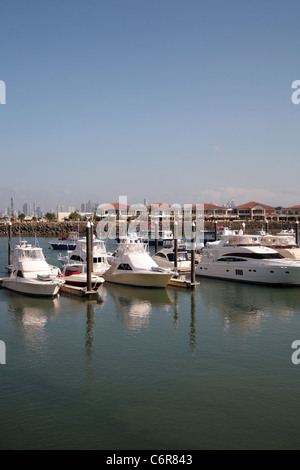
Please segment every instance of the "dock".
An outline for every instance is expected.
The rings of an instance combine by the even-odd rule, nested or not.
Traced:
[[[184,288],[185,289],[190,288],[194,288],[195,286],[201,284],[198,282],[191,282],[190,280],[186,279],[176,278],[172,278],[169,282],[167,286],[167,288],[172,287]]]
[[[99,295],[97,290],[95,290],[87,291],[86,288],[82,287],[73,286],[65,284],[60,287],[59,293],[63,295],[70,296],[83,297],[88,298],[95,297]]]

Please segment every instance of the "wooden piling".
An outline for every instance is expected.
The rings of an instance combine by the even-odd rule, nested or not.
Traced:
[[[159,234],[158,227],[158,223],[156,220],[155,225],[155,255],[158,251],[158,242]]]
[[[266,220],[265,223],[265,231],[267,235],[268,232],[268,220]]]
[[[93,266],[93,258],[92,251],[93,247],[92,240],[92,231],[90,222],[88,222],[86,228],[86,251],[87,271],[87,291],[92,291],[92,283],[91,278]]]
[[[11,222],[9,222],[8,227],[8,266],[11,266],[12,264],[12,226]]]
[[[192,229],[191,248],[191,283],[194,284],[195,284],[195,257],[196,239],[196,225],[194,221],[192,224]]]
[[[299,246],[299,223],[297,219],[295,226],[295,241],[298,248]]]
[[[175,220],[174,225],[174,268],[176,268],[177,270],[178,264],[178,224]]]
[[[214,224],[214,230],[215,240],[216,242],[218,238],[217,229],[217,221],[215,221]]]

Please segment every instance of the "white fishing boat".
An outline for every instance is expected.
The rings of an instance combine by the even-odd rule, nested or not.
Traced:
[[[195,274],[199,276],[254,283],[264,284],[300,286],[300,261],[285,258],[281,253],[267,246],[262,245],[260,235],[247,235],[240,232],[238,234],[232,235],[224,235],[219,241],[213,242],[208,242],[203,249],[201,259],[196,268]]]
[[[79,263],[77,264],[68,264],[64,265],[60,278],[65,281],[65,284],[80,287],[87,287],[87,265],[84,263]],[[91,278],[92,290],[97,290],[104,282],[104,278],[98,275],[91,274]]]
[[[169,241],[165,241],[162,249],[153,255],[152,258],[160,267],[169,268],[171,269],[174,268],[175,256],[175,243],[173,239]],[[187,250],[186,245],[182,240],[178,240],[177,263],[177,268],[178,272],[187,272],[191,270],[191,262],[189,258]]]
[[[110,265],[108,261],[108,255],[104,241],[93,237],[93,265],[92,272],[94,273],[101,274],[107,270]],[[77,243],[76,247],[74,251],[67,251],[67,254],[65,256],[61,255],[58,255],[58,259],[63,265],[67,264],[71,264],[86,263],[87,248],[86,245],[86,237],[79,239]]]
[[[60,287],[64,282],[62,279],[58,278],[60,271],[57,267],[49,265],[46,261],[41,247],[33,246],[24,241],[17,245],[14,249],[12,269],[9,277],[3,279],[3,287],[13,291],[34,296],[54,297],[58,294]]]
[[[120,242],[115,253],[113,264],[111,266],[103,275],[105,281],[119,284],[143,287],[148,287],[165,288],[175,273],[173,270],[163,268],[159,267],[155,261],[151,257],[147,249],[148,245],[144,243],[132,236],[128,236],[120,239]]]

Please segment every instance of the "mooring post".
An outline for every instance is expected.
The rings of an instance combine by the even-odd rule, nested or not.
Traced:
[[[174,223],[174,268],[176,268],[177,270],[178,264],[178,224],[176,220]]]
[[[268,232],[268,220],[266,220],[265,223],[265,231],[267,235]]]
[[[8,266],[11,266],[12,264],[12,224],[10,221],[8,224]]]
[[[214,222],[214,224],[215,240],[216,242],[218,238],[217,229],[217,221]]]
[[[158,227],[158,223],[156,220],[155,225],[155,255],[158,251],[158,240],[159,236]]]
[[[91,225],[89,221],[88,222],[86,228],[86,251],[87,271],[87,291],[91,291],[92,289],[92,285],[91,278],[93,261],[92,256],[92,234]]]
[[[295,229],[295,241],[298,248],[299,246],[299,223],[297,219]]]
[[[196,225],[194,221],[192,224],[192,229],[191,248],[191,283],[194,284],[195,284],[195,258],[196,240]]]

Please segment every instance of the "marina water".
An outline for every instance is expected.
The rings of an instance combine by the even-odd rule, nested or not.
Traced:
[[[300,445],[299,419],[300,415],[299,385],[300,367],[292,362],[292,343],[300,338],[300,289],[269,287],[199,278],[200,284],[193,290],[167,289],[163,290],[126,287],[105,283],[98,301],[62,296],[52,300],[27,297],[2,289],[0,293],[0,339],[6,345],[6,364],[0,365],[0,406],[1,412],[0,449],[40,449],[173,450],[222,449],[298,449]],[[0,240],[0,277],[7,276],[7,238]],[[58,266],[57,253],[49,248],[49,239],[39,238],[48,262]],[[114,241],[109,241],[108,250],[114,249]]]

